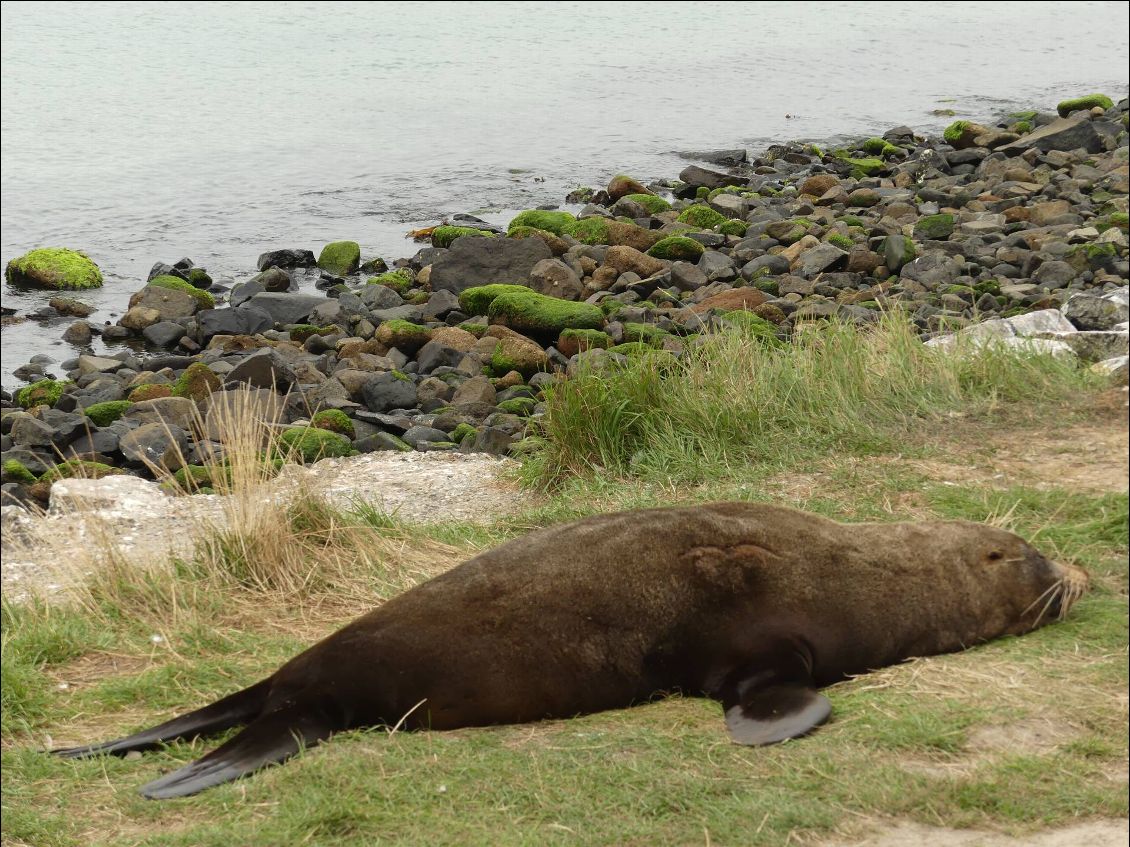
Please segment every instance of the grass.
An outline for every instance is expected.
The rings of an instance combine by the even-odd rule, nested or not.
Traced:
[[[740,337],[714,338],[683,363],[645,357],[616,372],[585,375],[555,392],[543,422],[542,444],[525,462],[526,481],[551,493],[525,511],[487,524],[408,525],[362,502],[344,509],[300,493],[284,507],[265,498],[262,453],[271,433],[240,412],[220,426],[229,514],[184,558],[138,571],[115,554],[112,539],[100,539],[96,576],[60,599],[3,606],[3,842],[12,845],[445,844],[803,844],[883,818],[1023,833],[1087,818],[1127,815],[1127,494],[1121,490],[1077,490],[1009,465],[1001,444],[1026,443],[1051,430],[1125,426],[1092,379],[1052,360],[996,356],[956,361],[927,355],[896,327],[870,337],[834,327],[780,351]],[[832,687],[833,721],[810,738],[772,748],[748,749],[728,743],[717,703],[680,697],[565,721],[440,733],[350,732],[286,765],[182,801],[154,804],[136,795],[136,786],[211,749],[215,740],[175,744],[137,759],[57,760],[41,749],[126,734],[245,686],[370,606],[480,550],[534,528],[598,511],[721,498],[772,500],[851,520],[956,518],[985,521],[1015,529],[1055,556],[1086,566],[1096,583],[1066,621],[1026,636],[877,671]],[[988,467],[1004,475],[953,483],[929,462],[961,468]]]

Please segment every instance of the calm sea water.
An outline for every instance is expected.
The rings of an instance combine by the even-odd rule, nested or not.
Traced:
[[[38,246],[68,246],[87,251],[105,271],[105,288],[82,296],[99,307],[98,320],[120,313],[154,262],[189,256],[217,277],[247,277],[259,252],[278,247],[318,248],[328,240],[356,239],[367,256],[403,257],[416,251],[403,233],[450,213],[472,211],[502,221],[510,210],[559,201],[573,185],[602,183],[621,170],[644,179],[676,175],[683,165],[673,151],[741,146],[757,149],[776,141],[880,132],[896,124],[936,130],[948,120],[930,115],[941,107],[979,118],[1009,107],[1053,107],[1060,98],[1098,90],[1125,96],[1128,76],[1128,3],[657,4],[653,3],[50,3],[3,3],[0,120],[2,261]],[[4,384],[11,388],[10,371],[38,351],[64,360],[75,351],[57,340],[64,326],[27,323],[2,331]],[[4,288],[4,305],[32,309],[47,297]]]

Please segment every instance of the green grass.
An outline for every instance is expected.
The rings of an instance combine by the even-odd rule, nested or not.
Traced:
[[[993,466],[992,436],[1021,444],[1027,435],[1094,419],[1096,384],[1053,360],[1006,357],[939,359],[890,325],[870,336],[837,326],[776,349],[741,335],[714,339],[681,362],[646,358],[566,384],[550,396],[543,443],[522,472],[530,482],[553,491],[523,512],[486,523],[410,524],[365,502],[343,511],[311,499],[255,511],[253,496],[235,529],[207,537],[192,556],[146,574],[110,563],[74,605],[35,602],[3,606],[3,843],[44,845],[415,844],[780,844],[824,838],[859,819],[886,818],[1023,833],[1087,818],[1127,815],[1126,783],[1115,776],[1126,759],[1128,495],[1001,479],[949,485],[923,467],[930,460]],[[214,747],[216,740],[181,743],[131,759],[58,760],[41,749],[126,734],[219,697],[264,676],[306,646],[377,603],[480,550],[539,527],[602,511],[725,498],[782,502],[850,520],[967,519],[1006,525],[1051,554],[1089,569],[1095,586],[1065,621],[1024,636],[878,671],[828,688],[834,719],[811,737],[768,749],[730,745],[717,703],[680,697],[570,720],[442,733],[352,732],[280,766],[184,800],[154,804],[136,795],[136,787]],[[1024,741],[1030,723],[1055,728],[1050,745]],[[984,739],[1001,730],[1021,733],[996,745]]]

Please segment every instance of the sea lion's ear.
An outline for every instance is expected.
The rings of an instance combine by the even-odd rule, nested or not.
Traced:
[[[806,735],[829,718],[832,707],[828,699],[812,688],[793,684],[781,684],[754,689],[746,693],[740,703],[725,704],[726,725],[732,738],[736,743],[753,746],[763,746]]]

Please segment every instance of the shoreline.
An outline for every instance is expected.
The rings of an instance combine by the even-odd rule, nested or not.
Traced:
[[[156,265],[115,324],[94,325],[82,318],[82,291],[60,291],[53,311],[74,317],[63,337],[79,355],[58,364],[35,359],[15,370],[27,384],[2,394],[5,502],[45,501],[42,477],[178,469],[201,458],[193,416],[203,419],[236,385],[278,395],[270,402],[277,425],[304,425],[318,411],[325,420],[295,438],[307,459],[379,450],[456,450],[504,454],[521,439],[548,383],[587,360],[603,365],[653,349],[678,356],[692,336],[730,327],[784,341],[799,325],[831,318],[867,327],[892,308],[908,315],[924,340],[986,322],[1004,336],[1040,335],[1029,344],[1096,362],[1125,355],[1127,166],[1126,99],[1116,103],[1005,116],[993,123],[954,122],[942,138],[918,136],[905,126],[828,151],[800,142],[772,145],[758,157],[742,149],[693,153],[678,178],[642,184],[624,175],[561,199],[578,214],[546,209],[521,211],[507,228],[472,216],[456,216],[426,233],[432,245],[391,263],[362,254],[355,242],[336,242],[315,253],[283,246],[259,257],[258,273],[224,286],[187,260]],[[121,346],[108,355],[93,355],[92,340]],[[57,453],[89,464],[57,465]]]

